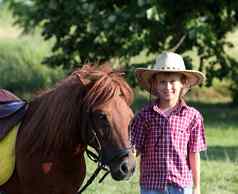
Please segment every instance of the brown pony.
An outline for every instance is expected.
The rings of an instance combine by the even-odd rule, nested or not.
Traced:
[[[135,168],[135,163],[129,139],[128,126],[133,114],[129,106],[132,102],[133,98],[133,93],[131,89],[122,77],[120,72],[113,72],[109,66],[101,66],[97,68],[91,65],[86,65],[82,68],[77,70],[53,88],[38,95],[29,103],[29,107],[20,127],[17,138],[16,147],[16,167],[13,175],[10,180],[0,187],[0,192],[8,194],[75,194],[81,185],[85,177],[86,167],[84,156],[85,150],[88,145],[94,148],[97,152],[99,156],[99,163],[103,166],[107,166],[110,171],[112,177],[116,180],[123,180],[127,179],[132,175]]]

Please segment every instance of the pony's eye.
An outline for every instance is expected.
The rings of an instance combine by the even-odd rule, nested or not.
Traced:
[[[107,118],[106,114],[102,112],[100,113],[99,114],[99,119],[104,120],[108,119]]]

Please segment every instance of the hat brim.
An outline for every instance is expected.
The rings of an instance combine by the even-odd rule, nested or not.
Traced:
[[[185,89],[186,92],[183,93],[185,94],[190,88],[200,84],[206,80],[204,79],[206,79],[204,74],[198,71],[194,70],[156,70],[144,68],[138,68],[135,70],[135,74],[139,84],[142,88],[146,90],[150,93],[154,95],[156,95],[156,93],[157,92],[153,91],[151,84],[151,79],[155,74],[162,73],[179,73],[184,74],[187,78],[188,81],[187,90]]]

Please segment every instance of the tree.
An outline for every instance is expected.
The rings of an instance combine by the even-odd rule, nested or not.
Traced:
[[[119,58],[129,63],[130,58],[137,55],[142,51],[146,50],[147,54],[156,54],[166,50],[174,50],[181,54],[190,50],[194,50],[199,58],[199,70],[206,72],[208,80],[208,85],[212,85],[212,79],[217,78],[222,79],[226,77],[232,80],[232,88],[234,101],[238,103],[238,80],[233,78],[238,77],[238,65],[237,61],[226,53],[224,49],[233,47],[232,43],[226,42],[226,34],[233,31],[237,27],[238,15],[238,2],[229,0],[198,0],[194,1],[186,0],[120,0],[105,0],[101,1],[95,0],[4,0],[11,2],[11,7],[17,17],[17,23],[23,26],[26,31],[40,25],[43,29],[42,34],[46,39],[55,38],[55,44],[53,48],[54,54],[46,59],[46,63],[53,65],[63,65],[67,68],[86,61],[103,61],[113,58]],[[185,56],[187,63],[192,63],[191,58]]]

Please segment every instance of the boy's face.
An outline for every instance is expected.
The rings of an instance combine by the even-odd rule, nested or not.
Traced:
[[[175,101],[179,100],[180,94],[183,87],[183,83],[182,81],[183,75],[179,73],[159,73],[156,77],[155,81],[154,82],[155,85],[154,86],[157,92],[160,99],[160,100],[165,101]]]

